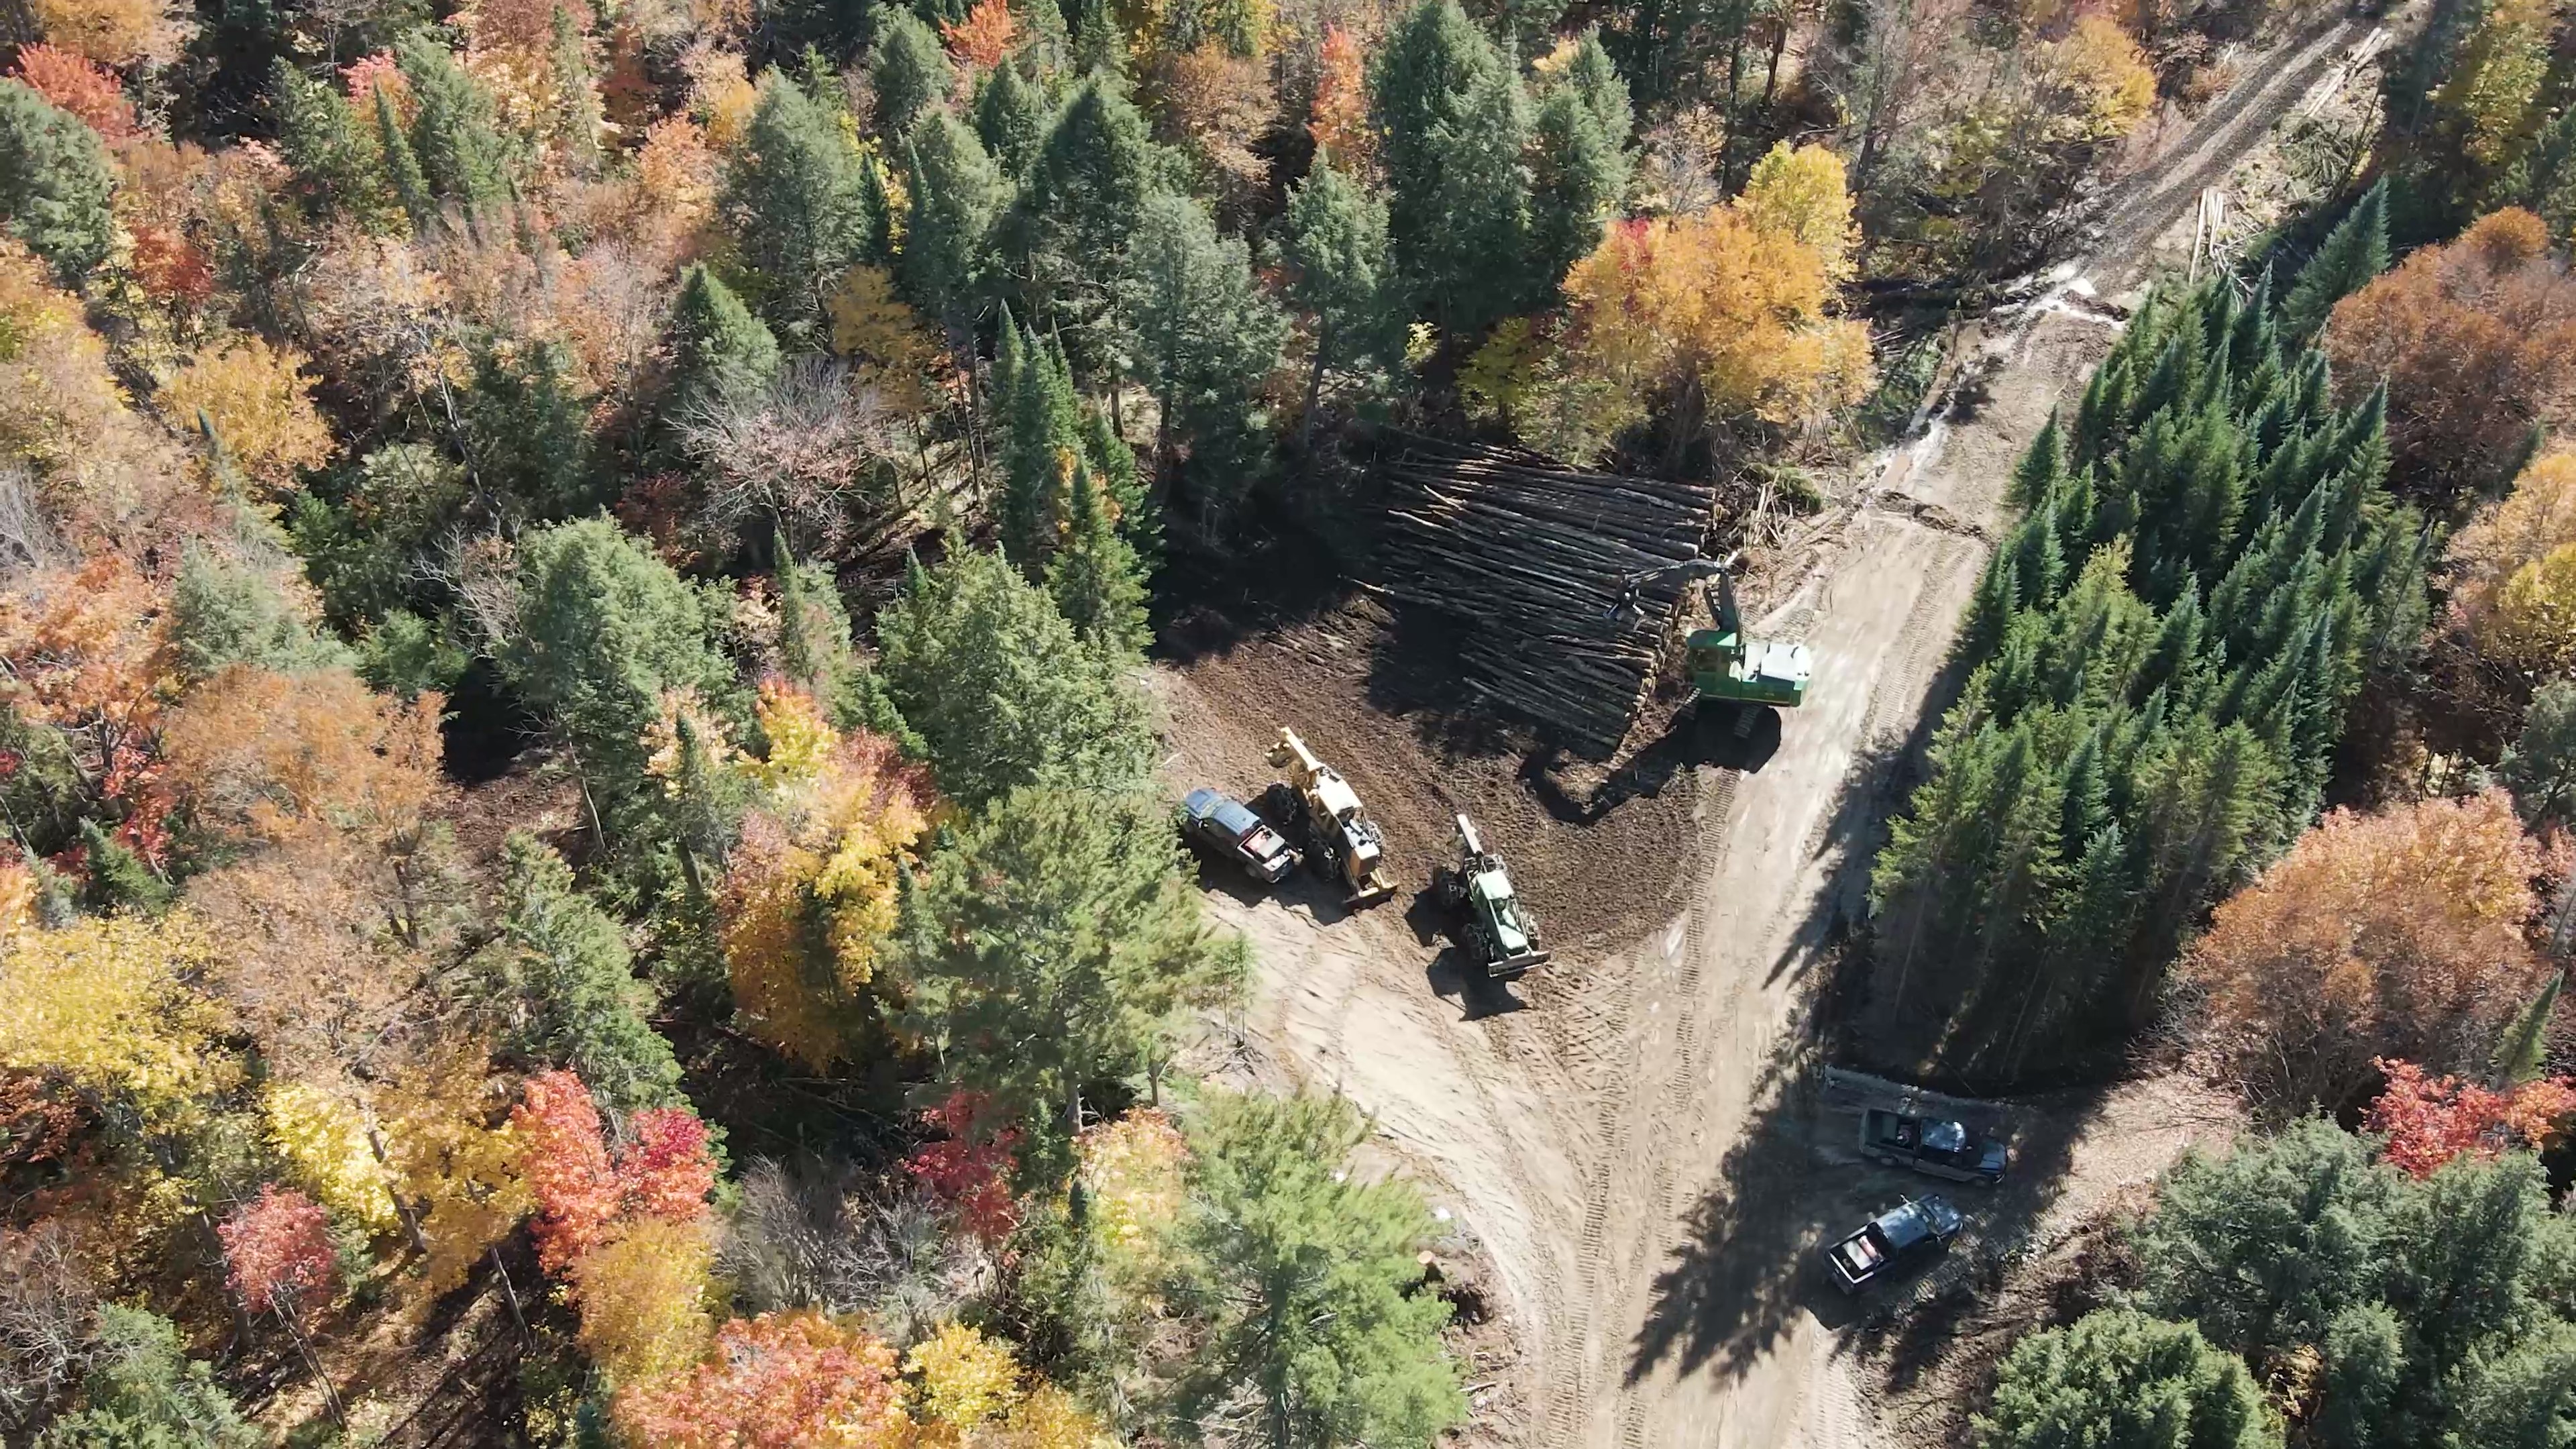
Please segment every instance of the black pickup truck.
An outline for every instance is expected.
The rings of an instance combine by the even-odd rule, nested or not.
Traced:
[[[1837,1288],[1850,1295],[1919,1257],[1939,1252],[1955,1238],[1963,1226],[1963,1216],[1946,1200],[1936,1195],[1906,1202],[1875,1217],[1858,1230],[1828,1246],[1824,1256]]]
[[[1909,1116],[1873,1108],[1862,1113],[1859,1141],[1861,1153],[1870,1159],[1955,1182],[1994,1185],[2004,1176],[2008,1157],[2006,1143],[1972,1135],[1957,1121]]]

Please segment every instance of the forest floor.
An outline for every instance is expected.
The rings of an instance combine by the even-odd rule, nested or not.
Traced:
[[[1953,1190],[1978,1227],[1944,1262],[1855,1306],[1811,1270],[1816,1244],[1923,1183],[1849,1162],[1850,1094],[1828,1079],[1812,1023],[1838,949],[1864,915],[1867,867],[1948,687],[1941,665],[2000,520],[2011,465],[2056,405],[2071,404],[2141,287],[2187,251],[2199,194],[2275,143],[2280,124],[2333,85],[2371,25],[2325,16],[2285,43],[2243,60],[2237,82],[2111,190],[2089,255],[1959,334],[1936,405],[1910,440],[1865,464],[1750,587],[1757,633],[1805,639],[1817,660],[1807,705],[1717,752],[1665,735],[1606,780],[1441,707],[1446,654],[1438,637],[1401,638],[1367,594],[1293,624],[1244,633],[1215,618],[1182,622],[1176,659],[1154,674],[1169,726],[1168,783],[1258,791],[1276,725],[1289,724],[1350,778],[1388,832],[1399,897],[1352,918],[1310,877],[1270,894],[1209,874],[1214,914],[1251,937],[1261,958],[1253,1006],[1213,1047],[1248,1077],[1343,1090],[1376,1116],[1383,1140],[1478,1243],[1511,1331],[1480,1330],[1472,1443],[1562,1446],[1920,1445],[1950,1439],[2011,1309],[2036,1315],[2050,1271],[2188,1142],[2224,1137],[2235,1120],[2224,1102],[2170,1076],[1995,1109],[2017,1140],[2017,1180],[1997,1193]],[[1556,960],[1509,989],[1467,984],[1415,892],[1451,853],[1451,809],[1483,825],[1550,934]]]

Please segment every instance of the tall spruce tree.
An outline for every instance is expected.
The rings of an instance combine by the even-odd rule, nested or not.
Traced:
[[[1613,218],[1627,188],[1630,166],[1627,150],[1630,109],[1626,89],[1595,34],[1587,33],[1564,74],[1547,90],[1537,109],[1532,146],[1534,176],[1530,208],[1530,236],[1533,295],[1550,296],[1570,266],[1598,247],[1604,225]]]
[[[1241,493],[1261,464],[1267,431],[1260,390],[1279,362],[1286,335],[1285,316],[1252,276],[1248,248],[1240,237],[1221,237],[1202,203],[1180,193],[1164,193],[1147,201],[1119,295],[1121,318],[1140,379],[1154,391],[1162,407],[1156,453],[1167,458],[1185,442],[1195,501],[1203,515],[1220,515]]]
[[[772,333],[713,272],[700,263],[686,268],[668,327],[673,363],[671,412],[682,415],[727,398],[747,395],[767,386],[780,368],[780,351]]]
[[[1389,187],[1389,234],[1398,271],[1419,310],[1450,335],[1465,339],[1530,296],[1527,242],[1529,195],[1522,154],[1529,130],[1528,100],[1509,60],[1453,0],[1423,0],[1396,26],[1371,72],[1372,120],[1383,137],[1383,162]]]
[[[2088,1315],[2069,1327],[2030,1334],[2016,1345],[1999,1368],[1992,1406],[1973,1420],[1976,1449],[2045,1449],[2078,1444],[2114,1449],[2279,1449],[2284,1442],[2280,1423],[2244,1362],[2209,1345],[2190,1324],[2161,1321],[2128,1309],[2105,1309]]]
[[[954,72],[936,35],[921,18],[908,9],[880,5],[874,19],[871,71],[876,103],[876,124],[880,135],[904,135],[924,113],[947,96],[954,83]]]
[[[2300,272],[2282,307],[2282,325],[2293,339],[2312,339],[2323,327],[2335,304],[2363,287],[2389,267],[2390,255],[2387,221],[2387,179],[2382,176],[2328,235],[2318,252]]]
[[[400,122],[387,87],[377,87],[374,94],[373,116],[379,151],[383,158],[388,182],[402,210],[416,232],[425,232],[438,220],[437,202],[409,135]]]
[[[1086,463],[1077,462],[1070,480],[1067,520],[1063,539],[1046,567],[1046,585],[1060,612],[1083,641],[1121,659],[1138,659],[1152,638],[1146,610],[1148,583],[1135,548],[1120,534],[1111,515],[1116,507]]]
[[[423,28],[406,35],[395,47],[397,61],[412,94],[414,113],[408,139],[432,197],[456,204],[470,221],[509,202],[512,182],[511,154],[497,123],[492,97],[432,32]]]
[[[631,955],[619,922],[579,889],[568,865],[555,850],[525,831],[512,831],[505,843],[498,935],[470,963],[487,1007],[498,1016],[502,1045],[532,1066],[570,1068],[604,1102],[626,1110],[678,1104],[679,1066],[670,1046],[645,1019],[654,1002],[651,989],[633,975]]]
[[[965,548],[932,569],[912,567],[902,593],[878,616],[882,677],[888,697],[923,741],[943,793],[973,809],[1026,784],[1114,792],[1139,785],[1151,767],[1155,746],[1141,694],[1128,675],[1133,663],[1082,647],[1048,595],[995,554]]]
[[[1146,122],[1118,85],[1093,78],[1082,85],[1053,119],[1001,231],[1021,287],[1019,302],[1025,320],[1063,336],[1086,375],[1106,361],[1109,339],[1101,335],[1118,284],[1129,273],[1129,250],[1144,224],[1147,200],[1169,190],[1170,161],[1149,134]]]
[[[1041,578],[1066,522],[1072,474],[1082,456],[1081,412],[1066,358],[1056,341],[1016,331],[1006,310],[1004,346],[995,368],[995,404],[1002,430],[999,460],[1004,474],[999,527],[1005,552],[1033,580]]]
[[[0,229],[14,236],[52,267],[58,278],[75,286],[109,255],[115,234],[110,202],[115,185],[114,172],[99,136],[80,120],[54,106],[17,78],[0,79]]]
[[[725,183],[725,203],[745,260],[763,280],[762,311],[783,330],[802,338],[813,330],[827,296],[882,232],[883,218],[871,214],[871,198],[862,158],[846,141],[836,107],[814,99],[782,72],[772,69],[761,77],[757,104]]]
[[[325,222],[346,217],[368,231],[381,234],[399,230],[404,220],[372,123],[333,87],[308,78],[282,58],[272,73],[272,97],[276,112],[279,153],[295,175],[294,190],[308,217]]]
[[[1933,745],[1933,773],[1895,824],[1874,876],[1882,1027],[1938,1037],[1945,1066],[1989,1079],[2064,1068],[2109,1045],[2153,1003],[2161,973],[2207,906],[2291,840],[2315,813],[2347,703],[2370,671],[2402,660],[2423,620],[2420,524],[2385,495],[2385,413],[2375,401],[2333,411],[2315,353],[2284,367],[2269,319],[2215,287],[2151,300],[2097,372],[2071,427],[2053,420],[2027,451],[2011,487],[2025,511],[1980,582],[1960,647],[1972,673]]]
[[[1400,373],[1408,317],[1394,279],[1387,241],[1385,205],[1319,155],[1303,181],[1291,192],[1284,221],[1282,255],[1288,267],[1286,294],[1291,304],[1311,317],[1313,341],[1300,434],[1309,446],[1326,379],[1348,382],[1363,393],[1379,390]]]
[[[1018,177],[1034,159],[1048,126],[1045,101],[1039,89],[1022,76],[1018,64],[1006,63],[994,68],[978,89],[973,111],[975,131],[1006,175]]]
[[[946,113],[933,113],[916,126],[905,147],[906,183],[912,202],[899,276],[914,303],[944,326],[962,363],[971,344],[975,315],[982,302],[991,268],[994,224],[1008,193],[1003,178],[972,131]]]

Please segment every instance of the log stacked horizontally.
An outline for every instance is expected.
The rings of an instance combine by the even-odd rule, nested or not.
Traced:
[[[1714,518],[1715,492],[1708,486],[1579,470],[1532,453],[1407,436],[1378,463],[1390,511],[1378,547],[1378,573],[1387,592],[1400,602],[1442,611],[1463,622],[1459,665],[1486,702],[1554,728],[1569,746],[1600,758],[1615,750],[1653,679],[1690,580],[1675,570],[1641,584],[1635,610],[1614,612],[1632,576],[1699,558]]]

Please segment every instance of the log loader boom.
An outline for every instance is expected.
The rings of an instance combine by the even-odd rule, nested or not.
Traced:
[[[1279,745],[1269,755],[1270,764],[1287,772],[1288,781],[1273,787],[1269,802],[1283,824],[1304,838],[1308,861],[1322,875],[1338,881],[1346,891],[1345,904],[1354,908],[1385,899],[1393,893],[1395,883],[1385,870],[1383,833],[1367,815],[1357,794],[1339,773],[1322,762],[1290,728],[1281,728]]]

